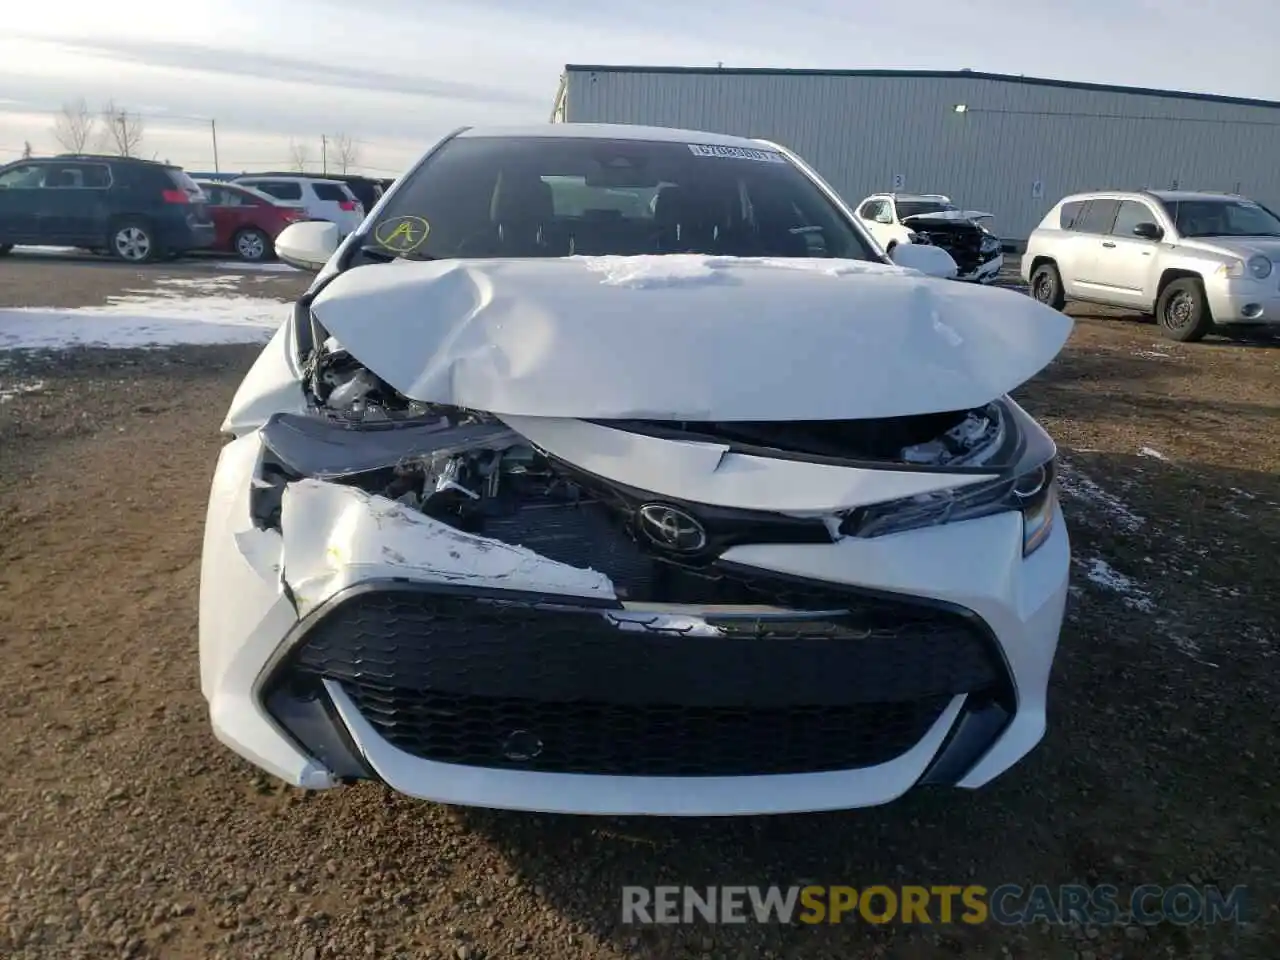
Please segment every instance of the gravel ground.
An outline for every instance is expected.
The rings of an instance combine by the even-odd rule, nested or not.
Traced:
[[[199,541],[220,419],[255,347],[0,355],[0,384],[40,385],[0,403],[0,709],[4,715],[0,956],[15,958],[404,958],[963,957],[1085,960],[1152,958],[1275,958],[1280,952],[1275,902],[1280,868],[1276,648],[1280,608],[1272,559],[1280,534],[1280,351],[1263,344],[1169,345],[1141,321],[1082,315],[1068,350],[1020,396],[1059,440],[1078,571],[1053,682],[1049,736],[1028,759],[983,791],[920,790],[887,807],[837,814],[729,820],[593,819],[476,811],[408,801],[370,784],[312,795],[257,774],[211,738],[198,683],[195,636]],[[1244,928],[869,927],[622,927],[621,885],[799,883],[1071,883],[1247,884],[1256,913]],[[93,303],[149,276],[209,270],[198,266],[140,271],[100,263],[34,263],[0,262],[0,305]],[[244,282],[288,296],[302,280],[280,276]]]

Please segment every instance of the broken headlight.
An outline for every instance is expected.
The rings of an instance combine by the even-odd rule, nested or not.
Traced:
[[[1020,410],[1014,407],[1015,419],[1020,420],[1025,441],[1013,469],[996,479],[862,507],[851,512],[841,525],[841,533],[850,537],[870,538],[1014,511],[1021,513],[1023,524],[1023,557],[1029,556],[1043,544],[1051,532],[1057,502],[1056,449],[1051,439]]]

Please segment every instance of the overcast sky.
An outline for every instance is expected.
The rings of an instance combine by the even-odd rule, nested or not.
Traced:
[[[318,164],[321,134],[343,132],[358,141],[361,164],[371,172],[396,174],[434,139],[458,126],[477,123],[544,122],[549,116],[561,69],[566,62],[841,68],[962,69],[1187,90],[1280,100],[1280,64],[1274,51],[1280,23],[1278,0],[1231,0],[1208,7],[1185,0],[906,0],[702,0],[374,0],[365,4],[341,0],[65,0],[55,5],[12,0],[0,16],[0,161],[15,159],[29,140],[36,153],[53,152],[52,115],[64,101],[83,96],[95,107],[110,97],[147,117],[145,151],[195,170],[213,169],[208,117],[217,119],[220,166],[232,170],[288,165],[291,140],[305,144]]]

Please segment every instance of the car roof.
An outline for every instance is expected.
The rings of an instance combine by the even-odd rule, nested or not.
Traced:
[[[1080,192],[1063,197],[1058,204],[1070,202],[1085,201],[1097,198],[1114,199],[1120,200],[1127,199],[1139,200],[1144,199],[1149,200],[1154,197],[1162,199],[1156,194],[1146,191],[1122,190],[1110,190],[1101,189]]]
[[[949,198],[940,194],[922,194],[898,193],[896,194],[891,194],[896,200],[950,202]]]
[[[1207,200],[1242,199],[1236,194],[1197,191],[1175,191],[1153,190],[1145,192],[1167,202],[1177,202],[1184,201]]]
[[[939,194],[921,194],[894,192],[883,192],[870,195],[867,199],[890,199],[904,201],[922,201],[951,202],[949,197]]]
[[[182,170],[180,165],[134,157],[126,157],[118,155],[83,153],[65,153],[47,157],[28,157],[26,161],[76,161],[105,162],[121,164],[132,164],[174,170]]]
[[[1144,200],[1156,199],[1164,202],[1175,202],[1201,200],[1233,200],[1243,199],[1239,195],[1220,192],[1157,190],[1107,190],[1103,189],[1081,192],[1064,197],[1059,203],[1082,201],[1097,198]]]
[[[695,130],[641,125],[560,122],[536,125],[476,127],[465,128],[457,133],[458,138],[492,137],[505,138],[526,138],[545,137],[673,142],[683,143],[690,142],[715,146],[734,146],[746,148],[773,147],[778,146],[769,141]]]
[[[248,180],[291,181],[326,184],[341,186],[347,186],[341,181],[297,174],[281,175],[259,174],[245,174],[228,182],[235,184]]]
[[[266,172],[243,173],[236,176],[241,177],[247,177],[281,179],[331,180],[336,182],[351,183],[381,183],[379,178],[356,174],[316,174],[304,172],[280,172],[264,171]]]
[[[226,181],[222,180],[213,180],[202,178],[195,178],[193,182],[202,187],[216,187],[223,188],[227,187],[236,189],[257,196],[273,200],[278,199],[266,194],[247,183],[236,182],[235,180]]]

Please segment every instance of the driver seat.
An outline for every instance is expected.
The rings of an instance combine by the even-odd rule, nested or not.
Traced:
[[[718,233],[710,205],[685,187],[670,185],[662,188],[654,199],[653,216],[657,237],[657,245],[659,253],[694,253],[709,254],[714,252]]]
[[[491,219],[495,226],[498,255],[516,257],[553,256],[559,255],[553,248],[554,203],[551,186],[537,176],[514,176],[509,173],[503,173],[491,209]]]

